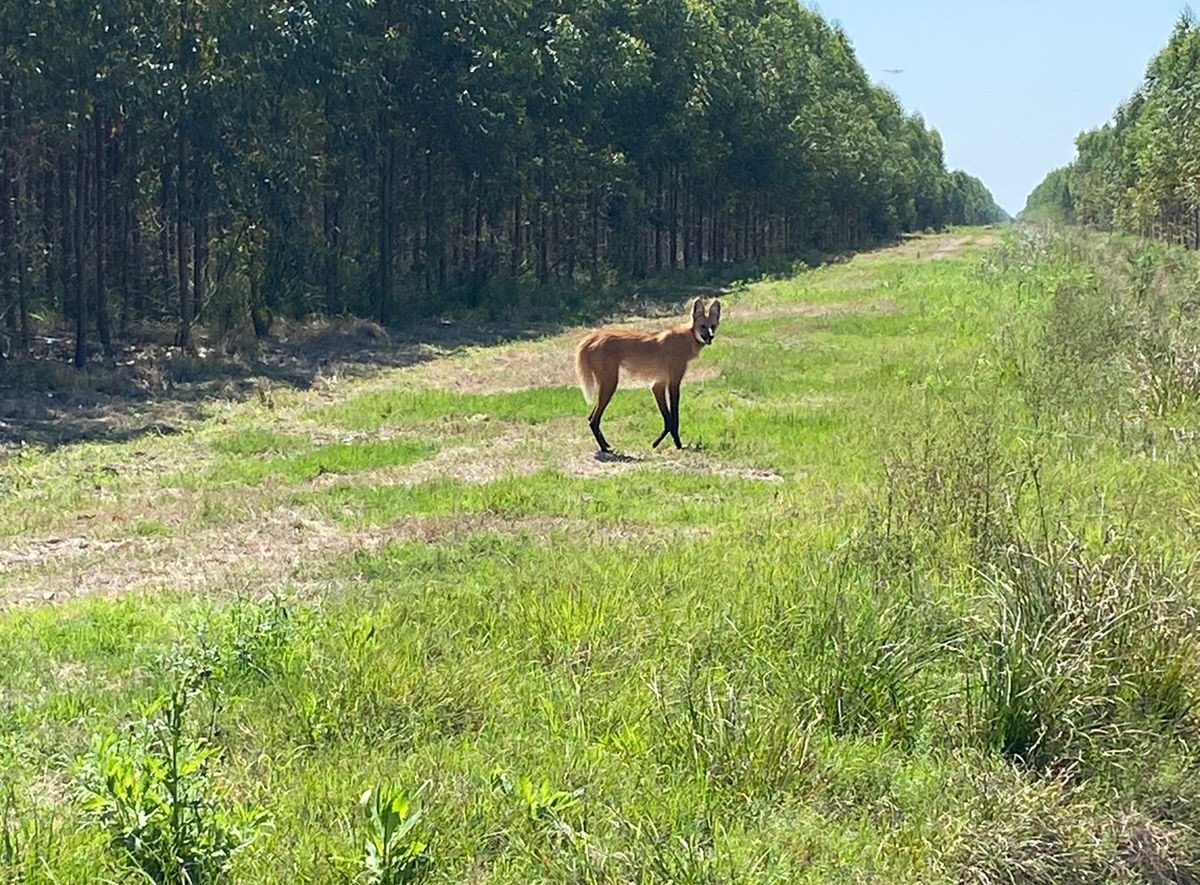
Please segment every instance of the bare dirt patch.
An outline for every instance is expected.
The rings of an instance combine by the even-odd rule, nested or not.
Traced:
[[[637,523],[608,524],[553,517],[516,518],[500,514],[414,515],[384,527],[350,530],[311,512],[281,508],[250,522],[171,538],[132,538],[98,544],[82,538],[49,539],[4,552],[7,565],[13,566],[0,590],[0,609],[31,604],[59,602],[86,596],[107,596],[164,589],[213,595],[264,594],[315,583],[330,561],[355,551],[372,552],[389,543],[409,541],[441,543],[479,534],[524,535],[545,540],[553,533],[569,532],[575,540],[600,543],[677,535]]]
[[[976,245],[985,247],[993,245],[999,242],[999,238],[994,235],[984,235],[982,236],[975,236],[953,237],[938,245],[925,256],[930,260],[943,260],[954,255],[967,245]]]

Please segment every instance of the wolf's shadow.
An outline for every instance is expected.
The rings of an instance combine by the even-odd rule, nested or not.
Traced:
[[[645,458],[625,454],[616,452],[597,452],[594,457],[597,461],[608,463],[640,463],[645,462]]]

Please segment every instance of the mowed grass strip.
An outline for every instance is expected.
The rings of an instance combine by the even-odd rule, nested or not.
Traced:
[[[0,846],[0,872],[32,882],[161,875],[163,857],[190,858],[207,881],[383,881],[855,881],[1154,881],[1155,870],[1200,871],[1197,723],[1197,650],[1188,434],[1197,406],[1174,375],[1148,386],[1138,347],[1119,336],[1156,321],[1122,286],[1126,252],[1092,253],[1050,237],[975,231],[922,239],[783,281],[751,284],[729,294],[718,342],[700,358],[719,370],[683,387],[683,453],[649,451],[660,422],[647,390],[619,389],[605,427],[625,460],[596,461],[578,391],[561,383],[484,395],[421,387],[407,369],[316,402],[297,397],[280,416],[248,409],[199,426],[185,443],[203,445],[205,506],[257,496],[322,518],[360,542],[309,564],[303,581],[227,593],[131,595],[0,613]],[[1070,293],[1103,275],[1107,310],[1128,311],[1111,342],[1066,334],[1093,314],[1090,300]],[[150,537],[199,525],[161,513],[136,523]],[[80,471],[126,457],[121,447],[77,449]],[[59,453],[25,453],[18,469],[43,476]],[[163,746],[173,746],[186,774],[165,776]],[[492,468],[454,473],[455,457]]]

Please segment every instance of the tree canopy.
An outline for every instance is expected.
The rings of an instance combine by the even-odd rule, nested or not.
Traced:
[[[1034,218],[1051,218],[1078,222],[1106,230],[1121,230],[1200,248],[1200,28],[1191,12],[1184,12],[1177,21],[1167,45],[1149,61],[1143,81],[1131,97],[1117,108],[1111,121],[1095,129],[1078,134],[1075,159],[1069,166],[1053,171],[1030,195],[1022,216]]]
[[[107,347],[114,334],[143,319],[173,320],[182,345],[199,319],[224,329],[250,323],[262,335],[274,316],[326,312],[372,316],[384,321],[478,303],[498,278],[537,284],[610,282],[673,269],[856,247],[909,230],[1005,218],[979,180],[945,168],[940,135],[865,76],[846,34],[794,0],[298,0],[57,0],[0,7],[0,307],[11,341],[27,340],[33,314],[74,323],[80,365],[90,338]]]

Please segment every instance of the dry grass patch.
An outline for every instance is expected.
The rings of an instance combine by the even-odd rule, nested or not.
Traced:
[[[319,476],[310,481],[313,488],[360,485],[392,485],[409,486],[431,481],[448,479],[466,483],[481,484],[518,476],[528,476],[543,470],[553,470],[566,476],[589,479],[610,477],[640,470],[663,470],[776,482],[784,478],[772,471],[726,464],[702,451],[666,449],[611,453],[597,453],[582,414],[577,418],[551,420],[534,425],[521,423],[503,425],[497,433],[480,442],[444,447],[427,460],[357,474],[351,477],[335,475]]]
[[[567,445],[572,435],[578,436],[577,422],[562,419],[538,424],[502,424],[497,432],[478,442],[444,446],[429,458],[408,464],[368,471],[350,476],[332,474],[316,477],[309,484],[317,488],[345,485],[414,485],[435,480],[453,480],[470,483],[485,483],[511,476],[529,475],[549,466],[554,449]]]
[[[982,233],[962,234],[950,232],[935,234],[922,234],[905,237],[899,244],[891,245],[857,254],[852,259],[853,263],[873,263],[898,257],[926,260],[943,260],[956,254],[967,246],[990,247],[1000,242],[1000,234],[986,232]]]
[[[900,306],[892,299],[878,299],[864,300],[856,300],[822,303],[805,303],[801,302],[783,303],[737,304],[730,312],[732,317],[750,319],[779,318],[816,318],[858,313],[868,313],[889,314],[898,312]]]
[[[0,593],[0,607],[97,595],[110,596],[126,592],[170,588],[187,591],[210,592],[266,589],[283,585],[291,573],[312,558],[321,558],[340,548],[343,531],[312,514],[283,508],[264,513],[251,521],[163,537],[137,537],[103,541],[72,538],[54,545],[39,541],[26,546],[24,563],[7,575]]]
[[[466,394],[490,394],[514,392],[539,387],[571,386],[575,384],[573,361],[573,334],[564,334],[541,340],[515,343],[491,348],[475,348],[416,367],[404,374],[420,385]]]
[[[161,489],[148,482],[90,509],[87,519],[72,519],[55,534],[11,539],[0,551],[0,607],[166,588],[207,594],[277,589],[295,581],[315,564],[384,539],[430,540],[502,528],[480,517],[412,518],[381,532],[349,531],[312,512],[281,504],[293,486],[262,482],[236,509],[226,504],[214,515],[213,504],[226,500],[228,489]],[[703,452],[670,450],[613,456],[595,453],[582,416],[577,419],[556,419],[539,424],[505,423],[484,439],[445,447],[424,461],[350,475],[326,474],[304,484],[308,488],[367,485],[414,485],[443,478],[477,484],[551,469],[569,477],[604,478],[636,471],[672,471],[774,482],[784,479],[769,471],[724,464]],[[636,529],[595,528],[583,522],[568,527],[583,537],[617,539]],[[568,528],[553,521],[513,521],[503,520],[512,532],[527,529],[539,534],[551,528]],[[160,530],[138,534],[146,525]],[[159,466],[172,463],[167,452]]]
[[[546,539],[555,533],[570,533],[574,541],[604,543],[678,534],[633,523],[601,524],[586,520],[551,517],[517,517],[493,514],[415,515],[380,528],[348,529],[307,509],[278,508],[253,521],[167,538],[135,538],[95,542],[80,537],[28,543],[21,551],[6,551],[4,584],[0,588],[0,609],[93,596],[106,596],[166,589],[210,596],[246,593],[262,594],[315,584],[329,561],[357,550],[371,551],[389,543],[418,541],[430,544],[458,540],[477,534],[523,535]]]

